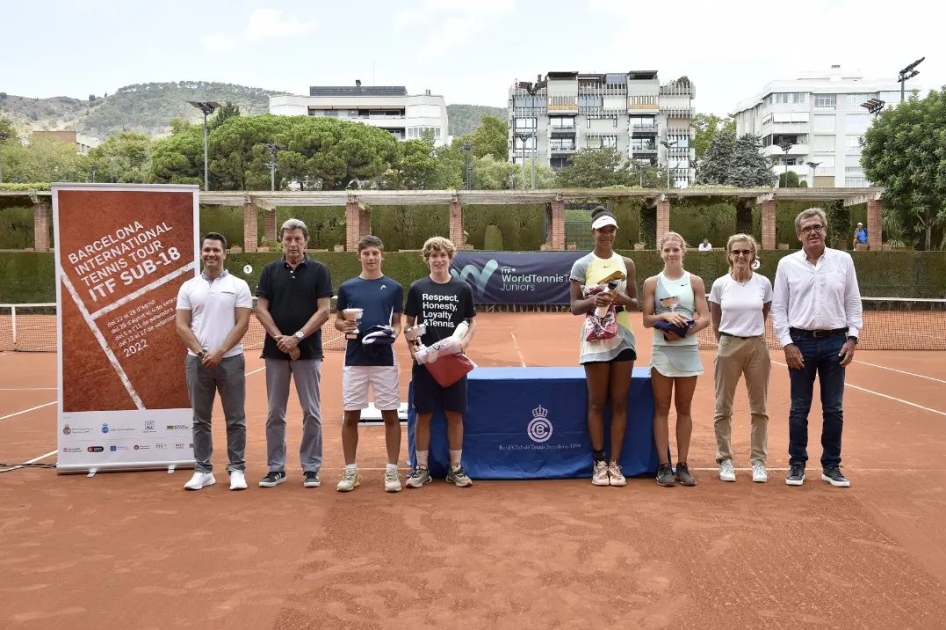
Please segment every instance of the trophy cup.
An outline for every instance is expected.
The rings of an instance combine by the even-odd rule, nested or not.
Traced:
[[[363,313],[363,309],[359,308],[349,308],[343,310],[343,314],[346,320],[351,321],[355,321],[359,326]],[[358,339],[358,330],[350,333],[346,333],[345,337],[348,339]]]

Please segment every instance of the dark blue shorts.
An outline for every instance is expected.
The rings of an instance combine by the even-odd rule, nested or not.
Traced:
[[[412,368],[413,402],[414,410],[419,414],[433,413],[438,407],[446,411],[465,413],[467,409],[467,377],[465,376],[456,383],[446,388],[440,386],[424,365],[414,364]]]

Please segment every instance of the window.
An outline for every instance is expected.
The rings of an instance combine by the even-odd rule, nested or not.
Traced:
[[[574,130],[575,126],[575,119],[572,117],[563,117],[560,116],[556,117],[550,117],[549,120],[550,127],[554,130]]]
[[[845,164],[847,168],[856,167],[857,170],[860,170],[860,163],[861,155],[845,155]]]
[[[870,99],[872,95],[866,94],[848,94],[846,97],[847,105],[847,109],[852,110],[858,110],[863,103]]]
[[[868,180],[864,177],[845,177],[845,187],[864,187],[868,186]]]
[[[815,116],[812,125],[812,131],[815,133],[835,133],[836,121],[835,116],[831,115],[827,116],[822,115],[820,116]]]
[[[601,139],[601,146],[607,148],[617,148],[617,136],[610,135],[608,136],[603,136]]]
[[[861,146],[860,144],[861,136],[857,135],[846,135],[846,148],[850,150],[860,150]]]
[[[652,127],[656,125],[654,117],[643,117],[631,116],[630,119],[630,124],[632,128],[637,127]]]
[[[846,117],[845,128],[846,133],[851,134],[861,134],[866,133],[870,122],[869,116],[865,114],[866,115],[849,115]]]
[[[836,146],[836,139],[834,135],[816,135],[812,137],[812,152],[817,153],[834,153]]]
[[[529,117],[525,118],[514,118],[514,126],[515,130],[533,130],[536,128],[537,120],[535,117]]]
[[[836,94],[816,94],[814,98],[814,107],[817,109],[834,109],[836,106]]]
[[[549,141],[550,148],[552,151],[561,150],[575,150],[575,142],[574,138],[551,138]]]
[[[631,148],[632,152],[642,152],[646,151],[653,152],[657,150],[656,145],[652,140],[641,138],[632,138],[631,143]]]
[[[535,139],[534,135],[529,137],[525,138],[525,149],[530,151],[535,149]],[[522,152],[523,148],[523,139],[514,136],[514,145],[513,147],[515,151]]]
[[[802,104],[808,102],[808,93],[800,92],[792,92],[790,93],[775,93],[772,95],[774,103],[779,104]]]

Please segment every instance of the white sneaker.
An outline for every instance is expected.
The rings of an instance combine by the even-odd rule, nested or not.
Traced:
[[[762,462],[753,462],[752,467],[752,478],[753,482],[760,483],[766,483],[768,480],[768,475],[764,465]]]
[[[593,485],[600,486],[610,486],[610,477],[608,471],[608,466],[606,462],[602,460],[595,463],[593,471],[592,481]]]
[[[357,471],[351,471],[346,469],[337,485],[337,491],[342,492],[350,492],[360,485],[360,477]]]
[[[736,477],[735,470],[731,459],[726,459],[721,462],[719,466],[719,476],[720,480],[728,482],[736,482]]]
[[[213,473],[195,472],[189,481],[185,483],[184,488],[187,490],[194,491],[202,489],[204,487],[214,485],[216,482]]]
[[[400,492],[402,489],[402,485],[397,471],[386,471],[384,477],[384,490],[387,492]]]
[[[247,485],[244,472],[240,470],[234,470],[230,472],[230,491],[237,491],[247,489]]]

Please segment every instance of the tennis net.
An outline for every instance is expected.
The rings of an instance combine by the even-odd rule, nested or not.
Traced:
[[[858,350],[923,350],[946,351],[946,299],[875,298],[862,298],[864,326],[858,346]],[[57,352],[56,304],[52,303],[40,304],[0,304],[0,351],[43,352]],[[334,315],[322,328],[323,348],[327,351],[343,351],[347,342],[343,335],[333,328]],[[265,333],[254,316],[243,342],[246,348],[251,350],[262,348]],[[699,333],[701,349],[711,349],[717,346],[713,332],[708,328]],[[776,349],[780,348],[768,320],[766,336],[769,347]]]

